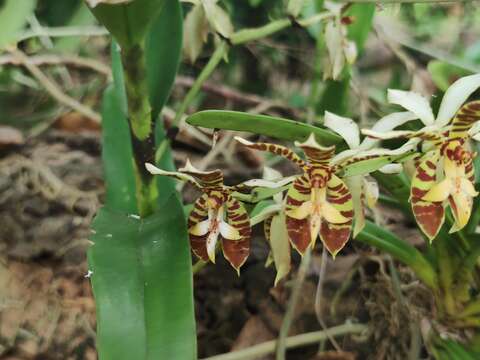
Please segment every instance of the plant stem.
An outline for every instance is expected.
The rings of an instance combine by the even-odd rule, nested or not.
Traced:
[[[233,45],[237,45],[256,40],[266,37],[279,31],[291,26],[291,20],[287,18],[274,21],[266,25],[260,27],[254,28],[250,28],[241,30],[235,33],[231,36],[230,40]]]
[[[203,69],[188,92],[185,98],[180,106],[172,123],[172,126],[178,126],[183,115],[193,100],[200,90],[202,85],[208,78],[213,72],[217,66],[221,61],[224,57],[228,50],[228,44],[224,41],[222,41],[213,54],[207,64]]]
[[[128,107],[128,117],[131,130],[131,139],[135,162],[135,174],[137,185],[137,201],[140,216],[145,216],[153,213],[153,205],[157,194],[157,190],[152,176],[145,168],[145,163],[150,162],[154,162],[155,156],[155,145],[151,114],[151,107],[149,101],[144,47],[138,44],[121,52],[125,81],[125,85]]]
[[[276,360],[285,360],[285,356],[287,345],[287,339],[288,335],[293,319],[295,311],[300,295],[301,291],[306,275],[310,263],[311,255],[311,248],[309,247],[306,252],[303,256],[302,259],[289,301],[287,306],[287,310],[284,317],[280,330],[277,344],[276,353]]]
[[[98,36],[105,36],[110,33],[103,27],[97,26],[66,26],[64,27],[44,27],[40,30],[32,30],[26,31],[20,35],[17,41],[20,42],[31,38],[44,36],[51,37],[73,37],[77,36],[81,37]]]
[[[274,352],[276,347],[277,341],[273,340],[249,347],[245,349],[229,353],[219,355],[203,359],[204,360],[245,360],[260,357]],[[327,339],[327,331],[317,331],[289,337],[286,340],[286,348],[294,348],[306,345],[314,344]],[[349,334],[356,334],[361,333],[367,330],[367,326],[360,324],[346,324],[337,326],[328,329],[328,336],[339,336]]]
[[[193,100],[200,90],[203,84],[213,72],[228,51],[228,45],[226,41],[223,41],[217,48],[211,57],[209,61],[195,81],[182,103],[172,123],[173,126],[178,126],[183,115]],[[239,45],[266,37],[291,26],[295,23],[290,19],[287,18],[274,21],[266,25],[256,28],[244,29],[232,34],[229,40],[231,45]],[[328,18],[333,16],[329,13],[320,13],[306,19],[296,21],[299,26],[307,27]]]

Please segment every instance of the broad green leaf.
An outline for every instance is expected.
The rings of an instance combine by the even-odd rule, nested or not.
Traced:
[[[408,153],[404,154],[380,156],[380,157],[370,159],[367,157],[359,161],[356,161],[346,166],[342,170],[342,177],[347,177],[361,175],[371,173],[380,169],[385,166],[394,162],[399,162],[404,161],[410,158],[415,154],[414,149]]]
[[[87,0],[90,6],[92,12],[102,25],[106,27],[124,50],[132,47],[141,44],[144,39],[151,24],[155,20],[165,4],[165,0],[136,0],[132,1],[116,0],[112,1],[106,0]]]
[[[181,6],[178,0],[167,1],[160,14],[154,21],[147,36],[145,49],[146,53],[147,78],[149,89],[149,96],[152,109],[152,119],[156,119],[166,102],[170,94],[177,72],[181,56],[182,44],[183,18]]]
[[[0,50],[14,42],[18,34],[24,26],[29,16],[32,15],[36,6],[37,2],[36,0],[24,0],[20,1],[14,0],[4,0],[0,5]]]
[[[249,214],[250,218],[257,217],[255,216],[261,215],[264,210],[273,205],[275,205],[275,202],[271,200],[267,200],[265,201],[261,201],[256,204]]]
[[[358,51],[362,52],[369,34],[370,33],[375,12],[375,4],[354,4],[346,11],[345,16],[351,16],[353,19],[353,23],[347,26],[348,32],[348,38],[352,40],[356,43]]]
[[[355,240],[372,246],[391,255],[411,268],[416,274],[419,279],[432,289],[437,289],[438,285],[437,275],[433,267],[421,253],[414,247],[387,230],[367,221],[363,230],[363,231],[358,234]]]
[[[350,75],[349,70],[344,69],[341,80],[334,81],[330,79],[325,81],[325,88],[321,96],[320,100],[317,104],[316,109],[317,114],[322,114],[326,111],[330,111],[339,115],[345,116],[347,112],[348,97],[349,93]]]
[[[105,91],[102,106],[102,157],[104,165],[104,173],[106,188],[106,195],[105,204],[111,208],[130,213],[137,213],[136,195],[136,188],[132,156],[132,151],[128,121],[125,117],[120,106],[113,86],[109,86]]]
[[[187,232],[181,204],[175,196],[171,196],[165,205],[168,210],[157,213],[145,219],[141,219],[104,208],[100,212],[94,221],[93,228],[95,232],[92,238],[93,244],[88,253],[89,267],[92,274],[91,278],[97,309],[97,346],[100,360],[133,360],[179,359],[192,360],[196,359],[196,340],[193,302],[191,264]]]
[[[410,195],[410,183],[407,177],[404,173],[398,174],[385,174],[378,171],[371,174],[377,181],[381,188],[386,190],[399,202],[402,212],[409,218],[413,219],[411,208],[409,201]]]
[[[154,23],[147,38],[146,49],[148,80],[153,119],[155,122],[155,140],[157,148],[162,152],[156,160],[156,165],[163,170],[172,171],[176,170],[173,160],[171,148],[165,134],[164,123],[162,118],[158,116],[166,102],[171,91],[178,68],[181,56],[183,30],[182,26],[183,22],[182,10],[178,0],[171,1],[164,8],[158,18]],[[159,194],[157,203],[160,209],[171,194],[176,193],[174,180],[170,178],[161,176],[154,177]]]
[[[116,97],[121,110],[125,117],[128,117],[128,105],[126,92],[124,82],[124,75],[122,62],[121,55],[121,50],[119,45],[114,41],[112,41],[111,49],[112,67],[112,72]]]
[[[290,140],[304,141],[313,133],[319,143],[325,146],[342,144],[343,140],[341,137],[327,130],[310,125],[286,119],[263,115],[257,115],[233,111],[211,110],[207,110],[193,114],[187,118],[187,124],[209,128],[251,132],[256,134],[274,137],[279,139]]]

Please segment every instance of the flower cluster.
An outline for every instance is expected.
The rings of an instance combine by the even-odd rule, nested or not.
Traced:
[[[458,231],[465,227],[471,215],[474,197],[479,194],[475,189],[473,160],[477,154],[469,148],[469,139],[480,139],[480,100],[463,105],[471,94],[480,86],[480,74],[458,79],[445,94],[436,119],[426,99],[417,93],[390,89],[387,97],[391,103],[404,107],[406,111],[389,114],[378,121],[372,129],[360,131],[354,120],[326,112],[323,125],[343,137],[349,148],[337,154],[335,146],[326,147],[319,144],[313,133],[305,141],[294,143],[304,155],[299,155],[289,148],[278,144],[249,141],[239,137],[234,138],[246,148],[272,153],[287,159],[300,168],[299,174],[285,179],[278,173],[268,170],[264,179],[251,180],[237,186],[224,186],[222,170],[201,171],[194,168],[188,161],[185,167],[176,172],[163,171],[150,164],[145,165],[152,174],[174,177],[192,184],[203,193],[195,202],[188,220],[188,229],[192,250],[201,259],[214,262],[220,243],[225,257],[238,272],[245,262],[250,250],[251,219],[242,202],[246,201],[250,192],[264,190],[275,202],[254,217],[265,222],[265,235],[272,249],[271,257],[277,268],[277,281],[290,270],[290,246],[303,255],[309,248],[313,248],[318,237],[333,257],[345,246],[352,234],[357,237],[365,225],[365,208],[373,208],[378,198],[378,185],[368,174],[377,171],[392,173],[402,172],[405,163],[413,162],[415,170],[411,180],[411,204],[413,213],[420,228],[431,241],[436,237],[445,219],[445,209],[450,207],[454,220],[451,232]],[[405,137],[406,143],[397,149],[378,148],[381,140]],[[416,131],[394,130],[412,120],[422,120],[424,127]],[[360,133],[367,136],[361,141]]]

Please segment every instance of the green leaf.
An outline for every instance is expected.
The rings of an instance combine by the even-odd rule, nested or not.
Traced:
[[[411,219],[413,219],[411,208],[409,201],[410,195],[410,185],[409,181],[407,177],[404,173],[398,174],[385,174],[377,171],[371,174],[377,181],[379,183],[380,187],[388,191],[392,197],[396,199],[399,203],[402,211],[405,215]]]
[[[26,23],[29,16],[33,14],[37,1],[35,0],[24,0],[20,1],[14,0],[4,0],[0,8],[0,50],[14,42],[18,34],[22,29]]]
[[[178,0],[169,0],[165,5],[160,14],[154,22],[146,38],[146,56],[147,76],[149,91],[149,96],[152,109],[152,119],[156,119],[166,102],[170,94],[178,69],[181,57],[183,28],[183,18],[181,6]]]
[[[106,205],[112,208],[129,213],[137,213],[136,194],[136,187],[134,174],[129,126],[120,106],[113,86],[109,86],[105,91],[102,106],[102,157],[104,165],[104,169],[106,188]]]
[[[392,233],[368,221],[367,221],[363,231],[358,234],[355,240],[372,246],[380,250],[388,253],[411,268],[416,273],[417,277],[433,290],[437,289],[438,285],[437,275],[433,267],[421,253],[413,246],[402,240]]]
[[[341,80],[333,80],[329,79],[325,81],[325,88],[322,93],[321,98],[316,107],[316,114],[322,114],[326,111],[332,112],[338,115],[345,116],[347,115],[347,109],[349,89],[350,79],[350,74],[348,69],[347,71],[348,65],[344,69]]]
[[[165,0],[141,0],[129,1],[119,4],[108,4],[107,2],[87,0],[87,2],[100,4],[90,8],[92,12],[102,25],[106,27],[124,50],[136,45],[141,44],[144,39],[151,24],[157,17],[164,5]]]
[[[342,171],[341,174],[342,177],[348,177],[367,174],[378,170],[386,165],[396,162],[397,163],[402,162],[409,159],[415,155],[415,150],[412,149],[410,152],[402,154],[394,155],[387,155],[376,158],[369,159],[367,158],[364,159],[345,166]]]
[[[93,228],[96,233],[91,237],[94,244],[88,251],[89,266],[92,273],[91,279],[97,308],[97,345],[100,360],[130,360],[179,359],[192,360],[196,359],[196,337],[194,320],[191,266],[187,232],[181,204],[175,196],[171,196],[164,208],[169,210],[157,213],[145,219],[139,219],[104,208],[100,212],[94,221]]]
[[[206,110],[194,114],[188,117],[186,121],[191,125],[209,128],[251,132],[260,135],[270,136],[279,139],[290,140],[305,141],[311,133],[314,133],[317,141],[324,145],[338,145],[343,143],[343,139],[339,136],[328,130],[298,122],[281,118],[263,115],[257,115],[233,111],[211,110]]]
[[[128,105],[126,92],[124,82],[124,74],[122,62],[121,57],[121,50],[119,45],[114,41],[112,41],[111,48],[111,52],[112,72],[116,97],[121,110],[125,117],[129,116],[128,115]]]

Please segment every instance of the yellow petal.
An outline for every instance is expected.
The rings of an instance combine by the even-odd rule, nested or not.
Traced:
[[[318,214],[314,214],[314,215],[310,217],[310,227],[311,245],[312,249],[315,245],[316,240],[319,234],[321,226],[321,222],[322,220],[320,215]]]
[[[327,202],[322,203],[322,215],[326,220],[328,222],[334,224],[341,224],[346,222],[350,220],[350,219],[343,216],[340,212],[340,211]]]
[[[460,184],[462,191],[463,191],[470,196],[473,197],[477,196],[479,193],[476,191],[474,186],[471,181],[465,178],[461,178],[460,183]]]
[[[444,170],[446,178],[453,179],[457,177],[458,171],[458,166],[455,162],[451,160],[447,157],[445,155],[444,160]]]
[[[295,219],[300,220],[307,218],[312,212],[312,205],[311,201],[306,201],[299,206],[286,212],[287,216],[288,216]]]
[[[434,185],[421,199],[427,201],[432,202],[441,202],[447,199],[451,192],[452,188],[452,180],[449,178],[447,178],[442,181],[441,182]]]
[[[219,226],[220,234],[221,234],[223,238],[230,240],[241,240],[242,238],[238,230],[232,226],[227,223],[222,221]]]
[[[456,224],[456,229],[459,230],[463,229],[468,222],[470,217],[472,208],[473,202],[472,198],[468,195],[462,192],[459,192],[452,196],[455,205],[455,209],[452,208],[452,212],[454,216]]]
[[[205,220],[196,224],[189,229],[189,233],[195,236],[202,236],[206,235],[209,230],[210,222],[209,220]]]
[[[207,238],[206,244],[207,252],[209,259],[213,262],[211,263],[215,263],[216,247],[217,242],[219,233],[219,228],[212,230],[209,234]]]

